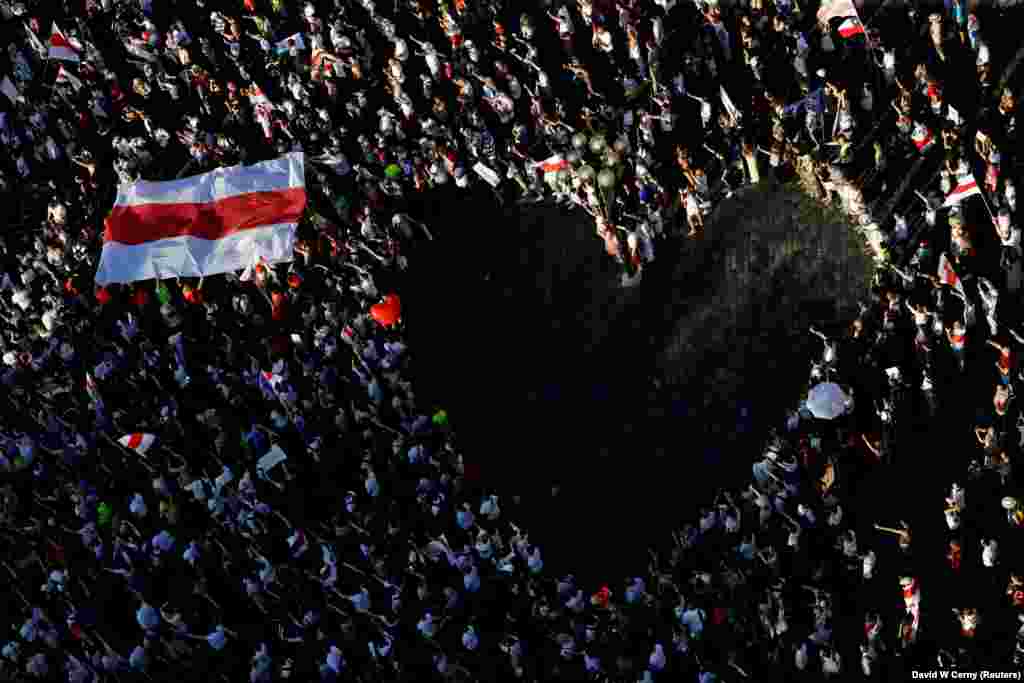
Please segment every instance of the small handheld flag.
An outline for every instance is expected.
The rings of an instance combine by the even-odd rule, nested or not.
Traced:
[[[77,50],[76,50],[57,26],[55,22],[52,26],[52,28],[47,55],[49,59],[57,59],[76,62],[81,61]]]

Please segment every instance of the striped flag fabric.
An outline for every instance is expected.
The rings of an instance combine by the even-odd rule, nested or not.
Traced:
[[[538,164],[544,174],[552,173],[556,173],[561,170],[569,168],[569,162],[560,155],[554,155],[542,161]]]
[[[263,91],[259,86],[255,86],[244,94],[248,95],[251,105],[255,107],[259,105],[273,106],[272,104]]]
[[[953,268],[945,252],[940,254],[938,270],[938,277],[942,283],[951,286],[960,291],[963,291],[963,284],[955,270]]]
[[[844,38],[848,39],[865,33],[863,26],[858,18],[852,17],[844,20],[838,29],[839,34]]]
[[[853,0],[826,0],[820,4],[817,14],[817,18],[820,23],[828,23],[832,18],[845,17],[854,17],[858,16]]]
[[[929,129],[922,124],[915,124],[911,134],[911,140],[920,153],[924,154],[930,150],[935,141],[934,137]]]
[[[80,58],[78,53],[54,22],[49,42],[49,46],[47,54],[48,58],[77,62],[79,62]]]
[[[277,398],[278,394],[278,389],[283,380],[281,375],[268,371],[261,371],[257,377],[257,382],[259,387],[267,398]]]
[[[103,406],[103,402],[94,379],[91,373],[87,372],[85,376],[85,390],[90,399],[94,404],[97,410],[102,410]]]
[[[948,195],[943,205],[946,207],[959,204],[963,200],[974,195],[980,195],[981,191],[977,184],[973,174],[965,174],[958,177],[956,188],[955,186]]]
[[[560,155],[554,155],[536,164],[541,170],[545,177],[545,182],[554,182],[556,176],[561,170],[568,169],[570,165],[569,162]]]
[[[304,174],[304,156],[302,152],[293,152],[277,158],[248,166],[233,166],[178,180],[162,182],[140,182],[119,187],[115,203],[105,222],[104,242],[95,280],[100,285],[169,277],[200,277],[241,270],[261,259],[270,264],[293,261],[297,225],[304,211],[307,199]]]
[[[140,455],[144,455],[152,446],[155,442],[156,438],[153,434],[145,433],[133,433],[121,437],[118,441],[121,445],[136,452]]]

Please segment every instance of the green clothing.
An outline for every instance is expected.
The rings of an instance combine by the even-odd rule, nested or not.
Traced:
[[[162,306],[170,303],[172,297],[169,290],[162,280],[158,280],[155,289],[155,295]]]

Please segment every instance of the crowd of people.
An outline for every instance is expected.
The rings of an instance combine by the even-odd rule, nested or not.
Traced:
[[[6,55],[0,66],[0,191],[10,218],[3,233],[0,311],[3,388],[0,521],[4,575],[0,672],[11,680],[123,680],[624,681],[889,676],[900,666],[1021,666],[1024,646],[1012,642],[1024,601],[1024,577],[1012,551],[1024,513],[1017,479],[1017,319],[1021,251],[1014,186],[1017,137],[1014,93],[996,78],[1013,57],[996,41],[999,13],[956,0],[927,17],[912,3],[858,18],[853,3],[625,1],[509,3],[500,0],[376,1],[0,1]],[[880,265],[877,283],[847,335],[829,338],[811,377],[848,386],[857,409],[828,423],[796,411],[772,439],[747,488],[723,492],[621,585],[590,586],[552,573],[514,514],[519,502],[475,486],[444,409],[419,401],[411,385],[396,283],[416,242],[435,239],[428,205],[482,193],[498,204],[555,200],[591,213],[599,237],[630,281],[672,236],[699,238],[716,201],[773,175],[847,211]],[[305,152],[309,203],[292,262],[233,275],[94,286],[105,213],[119,184],[182,178],[222,166],[250,164],[292,151]],[[956,481],[926,514],[949,527],[934,540],[907,522],[867,519],[853,495],[859,470],[900,467],[913,453],[908,435],[920,418],[970,435],[973,455],[949,454]],[[981,197],[963,183],[983,177]]]

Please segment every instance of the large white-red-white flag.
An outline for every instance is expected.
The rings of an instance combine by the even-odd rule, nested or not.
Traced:
[[[972,173],[967,173],[958,177],[957,185],[947,196],[943,206],[950,206],[958,204],[963,200],[974,195],[980,195],[981,192]]]
[[[241,270],[258,261],[274,264],[293,260],[297,226],[307,202],[302,152],[294,152],[275,159],[247,166],[233,166],[178,180],[163,182],[140,182],[119,187],[116,201],[105,222],[104,243],[95,279],[98,284],[125,283],[154,278],[179,277],[199,277]]]
[[[80,61],[79,53],[66,37],[54,23],[52,27],[47,56],[51,59],[57,59],[76,62]]]
[[[820,23],[828,23],[832,18],[853,17],[859,17],[855,6],[853,0],[825,0],[821,4],[817,13],[817,18]]]

